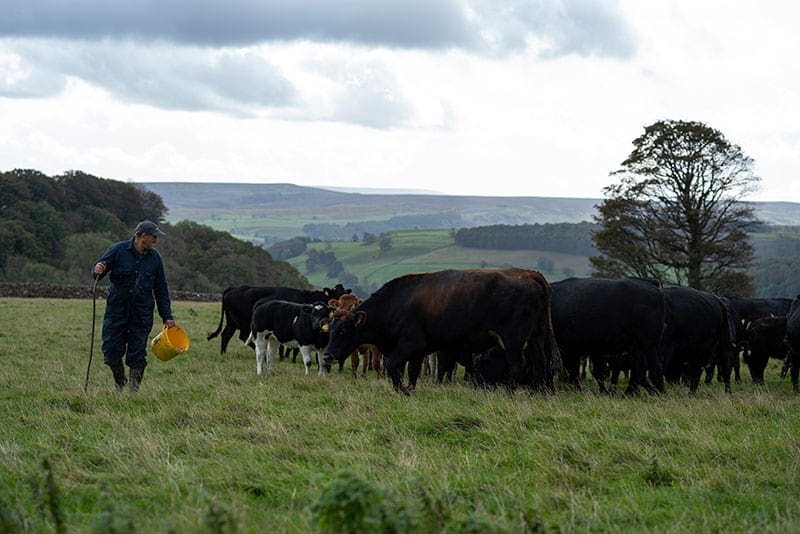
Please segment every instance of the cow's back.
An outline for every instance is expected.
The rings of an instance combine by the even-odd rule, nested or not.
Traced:
[[[605,279],[601,278],[571,278],[550,284],[552,295],[552,316],[553,328],[559,348],[567,353],[579,355],[598,355],[617,354],[627,351],[631,345],[646,345],[659,340],[664,316],[664,301],[658,287],[649,282],[634,278]]]
[[[468,348],[489,330],[500,332],[510,323],[521,317],[529,316],[537,309],[548,310],[543,306],[547,294],[542,286],[537,284],[534,277],[524,275],[518,269],[511,272],[488,270],[447,270],[421,275],[408,275],[395,280],[395,285],[385,288],[388,296],[387,319],[389,326],[395,325],[399,328],[420,329],[427,337],[432,345],[431,349],[464,347]]]

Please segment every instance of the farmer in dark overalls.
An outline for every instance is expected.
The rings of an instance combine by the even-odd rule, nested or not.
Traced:
[[[106,274],[110,275],[111,284],[108,293],[102,331],[102,348],[105,364],[111,368],[115,382],[114,391],[123,391],[126,381],[123,357],[130,370],[130,390],[133,394],[138,391],[147,362],[146,358],[147,338],[152,328],[154,305],[158,306],[158,312],[166,327],[175,326],[172,313],[168,287],[160,254],[153,247],[158,238],[165,235],[153,221],[145,220],[137,225],[134,236],[130,239],[113,244],[94,265],[92,273],[101,278]]]

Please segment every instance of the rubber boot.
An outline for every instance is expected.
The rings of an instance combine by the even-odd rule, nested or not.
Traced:
[[[124,388],[127,382],[125,375],[125,369],[121,360],[116,365],[109,366],[112,372],[114,380],[114,385],[113,392],[121,392]]]
[[[130,377],[130,393],[138,393],[140,385],[143,378],[144,368],[131,368]]]

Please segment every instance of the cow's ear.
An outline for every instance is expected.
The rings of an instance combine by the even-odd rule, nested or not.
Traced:
[[[359,311],[354,313],[355,326],[358,327],[362,325],[365,322],[366,318],[366,312],[362,311]]]
[[[328,319],[329,318],[323,318],[320,322],[321,330],[326,333],[329,331],[330,323]]]
[[[346,294],[350,294],[352,293],[352,289],[350,288],[346,289],[345,292]]]
[[[339,303],[337,299],[329,299],[328,301],[328,305],[333,308],[333,307],[337,307]]]

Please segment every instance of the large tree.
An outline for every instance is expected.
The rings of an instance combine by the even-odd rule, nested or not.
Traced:
[[[751,295],[754,289],[752,280],[744,271],[754,260],[754,250],[747,237],[747,229],[756,222],[753,208],[742,200],[757,189],[760,179],[753,173],[753,160],[744,154],[740,147],[728,141],[722,133],[700,122],[688,121],[659,121],[645,128],[644,134],[633,141],[634,149],[618,170],[610,174],[620,180],[604,189],[605,199],[598,207],[600,215],[595,218],[602,228],[593,235],[594,244],[602,255],[590,258],[596,276],[616,276],[631,275],[657,278],[662,281],[724,294]]]

